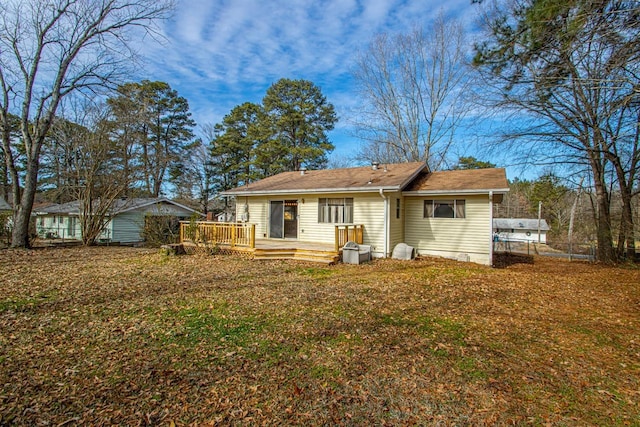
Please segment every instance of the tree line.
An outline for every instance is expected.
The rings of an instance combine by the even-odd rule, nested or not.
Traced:
[[[315,169],[326,168],[328,160],[327,156],[335,147],[328,139],[327,132],[333,129],[337,119],[334,107],[326,98],[314,83],[304,80],[294,80],[283,78],[269,87],[260,105],[248,102],[235,107],[218,124],[205,126],[205,134],[210,142],[209,151],[210,157],[211,189],[215,193],[246,184],[281,172],[298,170],[302,168]]]
[[[391,162],[423,160],[434,170],[455,167],[455,157],[471,142],[459,140],[471,127],[488,129],[490,143],[499,150],[538,165],[553,167],[557,178],[572,191],[593,194],[592,217],[601,262],[634,256],[637,216],[633,206],[639,195],[640,135],[640,4],[630,0],[498,0],[491,3],[473,0],[468,7],[481,9],[480,27],[483,31],[469,54],[469,42],[460,23],[441,15],[430,24],[418,26],[402,34],[377,34],[366,49],[354,55],[353,75],[360,98],[359,108],[346,118],[363,144],[353,160]],[[13,246],[27,246],[28,221],[37,189],[47,189],[58,200],[68,199],[97,180],[100,186],[122,184],[127,194],[157,195],[170,184],[179,196],[199,198],[203,208],[214,193],[286,170],[325,167],[333,145],[326,136],[338,120],[334,108],[311,81],[283,79],[270,86],[261,103],[244,103],[232,109],[218,124],[202,125],[201,139],[196,139],[186,100],[162,82],[121,83],[133,59],[128,34],[133,28],[154,34],[156,22],[166,16],[171,4],[147,0],[116,0],[102,4],[87,0],[11,1],[1,3],[0,52],[0,118],[4,177],[3,197],[14,200]],[[106,104],[73,109],[70,103],[81,95],[94,97],[107,91]],[[98,170],[123,174],[120,178],[102,176]],[[80,163],[87,172],[82,176],[72,167]],[[77,150],[79,134],[88,146]],[[99,169],[95,162],[104,155]]]

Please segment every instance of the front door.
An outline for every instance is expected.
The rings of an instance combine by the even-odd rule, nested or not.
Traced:
[[[284,234],[283,233],[284,204],[283,201],[270,201],[270,219],[269,238],[283,238]]]
[[[297,200],[288,200],[284,201],[270,201],[269,238],[297,238]]]

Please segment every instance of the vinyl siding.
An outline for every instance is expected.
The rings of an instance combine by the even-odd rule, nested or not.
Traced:
[[[364,236],[363,243],[371,246],[372,256],[381,257],[386,256],[384,252],[385,233],[384,222],[384,211],[385,201],[378,193],[375,193],[357,198],[357,204],[354,198],[354,219],[356,223],[364,225]]]
[[[355,195],[346,193],[340,194],[323,194],[315,195],[311,198],[305,197],[305,204],[299,204],[300,224],[300,241],[335,243],[335,226],[340,224],[318,222],[318,204],[320,198],[353,198],[353,221],[350,225],[364,225],[363,244],[372,245],[372,252],[383,252],[383,200],[376,194]]]
[[[133,212],[126,212],[118,215],[112,219],[111,224],[112,234],[110,238],[113,242],[128,243],[139,242],[143,240],[141,234],[144,227],[144,213],[132,211]],[[108,238],[106,235],[104,238]]]
[[[268,231],[267,227],[268,221],[267,215],[268,199],[265,197],[243,197],[236,201],[236,217],[238,220],[242,220],[245,210],[245,205],[248,205],[248,222],[256,225],[256,229],[255,234],[256,238],[266,238]]]
[[[333,198],[352,197],[354,201],[353,224],[364,224],[364,244],[372,245],[372,252],[378,252],[378,256],[382,256],[384,245],[384,236],[383,231],[384,225],[384,200],[376,193],[363,194],[333,193],[332,194],[292,195],[269,197],[241,197],[236,204],[237,217],[241,218],[246,202],[249,207],[249,223],[256,224],[256,238],[263,238],[268,235],[269,211],[268,207],[270,201],[283,200],[298,200],[298,240],[309,242],[334,243],[335,235],[335,223],[318,223],[318,204],[320,198]]]
[[[323,223],[318,223],[318,208],[319,198],[326,197],[345,197],[336,195],[315,195],[312,197],[304,197],[300,196],[298,205],[299,223],[299,232],[298,237],[300,241],[329,243],[332,244],[335,242],[335,224]],[[304,199],[304,203],[300,202]]]
[[[405,200],[400,193],[385,193],[389,200],[389,224],[390,228],[389,235],[389,245],[388,249],[391,253],[396,244],[404,242],[404,220]],[[400,207],[399,218],[397,218],[397,201],[400,200]]]
[[[49,233],[61,239],[81,240],[81,231],[79,217],[70,217],[66,215],[57,215],[53,216],[47,215],[49,216],[38,216],[36,220],[36,231],[40,237],[44,237]],[[75,220],[75,226],[70,234],[69,223]]]
[[[178,217],[187,220],[192,214],[192,212],[175,205],[166,203],[160,203],[139,208],[119,214],[113,218],[111,222],[106,228],[101,238],[110,238],[110,241],[124,243],[134,243],[143,241],[143,233],[146,215]]]
[[[517,230],[511,233],[510,229],[508,230],[499,229],[498,231],[499,237],[501,241],[522,242],[538,242],[538,230]],[[540,242],[546,244],[546,231],[541,231],[540,236]],[[525,234],[528,232],[530,233],[529,235]]]
[[[491,243],[491,224],[488,196],[412,197],[406,197],[405,224],[405,239],[407,244],[414,247],[419,254],[430,255],[437,255],[462,259],[468,256],[470,261],[485,264],[490,264],[489,248]],[[425,199],[436,200],[451,199],[453,198],[466,200],[466,213],[464,219],[434,218],[423,218],[423,208]]]

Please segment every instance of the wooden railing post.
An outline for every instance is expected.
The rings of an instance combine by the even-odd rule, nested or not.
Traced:
[[[235,247],[236,243],[236,230],[237,226],[236,224],[232,224],[231,229],[231,246],[234,247]]]
[[[339,228],[336,224],[335,229],[335,249],[334,247],[336,254],[339,250],[340,245],[339,238]]]
[[[250,235],[250,248],[254,249],[255,247],[255,231],[256,227],[255,224],[251,224]]]

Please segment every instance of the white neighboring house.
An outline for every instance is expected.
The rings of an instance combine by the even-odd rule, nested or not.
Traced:
[[[143,241],[143,232],[146,216],[169,216],[184,220],[188,219],[195,213],[200,216],[195,210],[165,198],[132,198],[117,200],[108,215],[109,219],[97,241],[127,243],[137,243]],[[51,205],[41,209],[34,213],[36,217],[36,230],[39,237],[53,239],[63,239],[78,240],[82,239],[80,223],[80,202],[76,200],[65,204]]]
[[[538,242],[545,244],[547,241],[546,236],[550,228],[545,219],[540,219],[540,227],[537,219],[517,218],[494,218],[493,222],[494,226],[494,232],[497,234],[500,241],[518,242]],[[538,227],[540,230],[540,236],[538,236]]]

